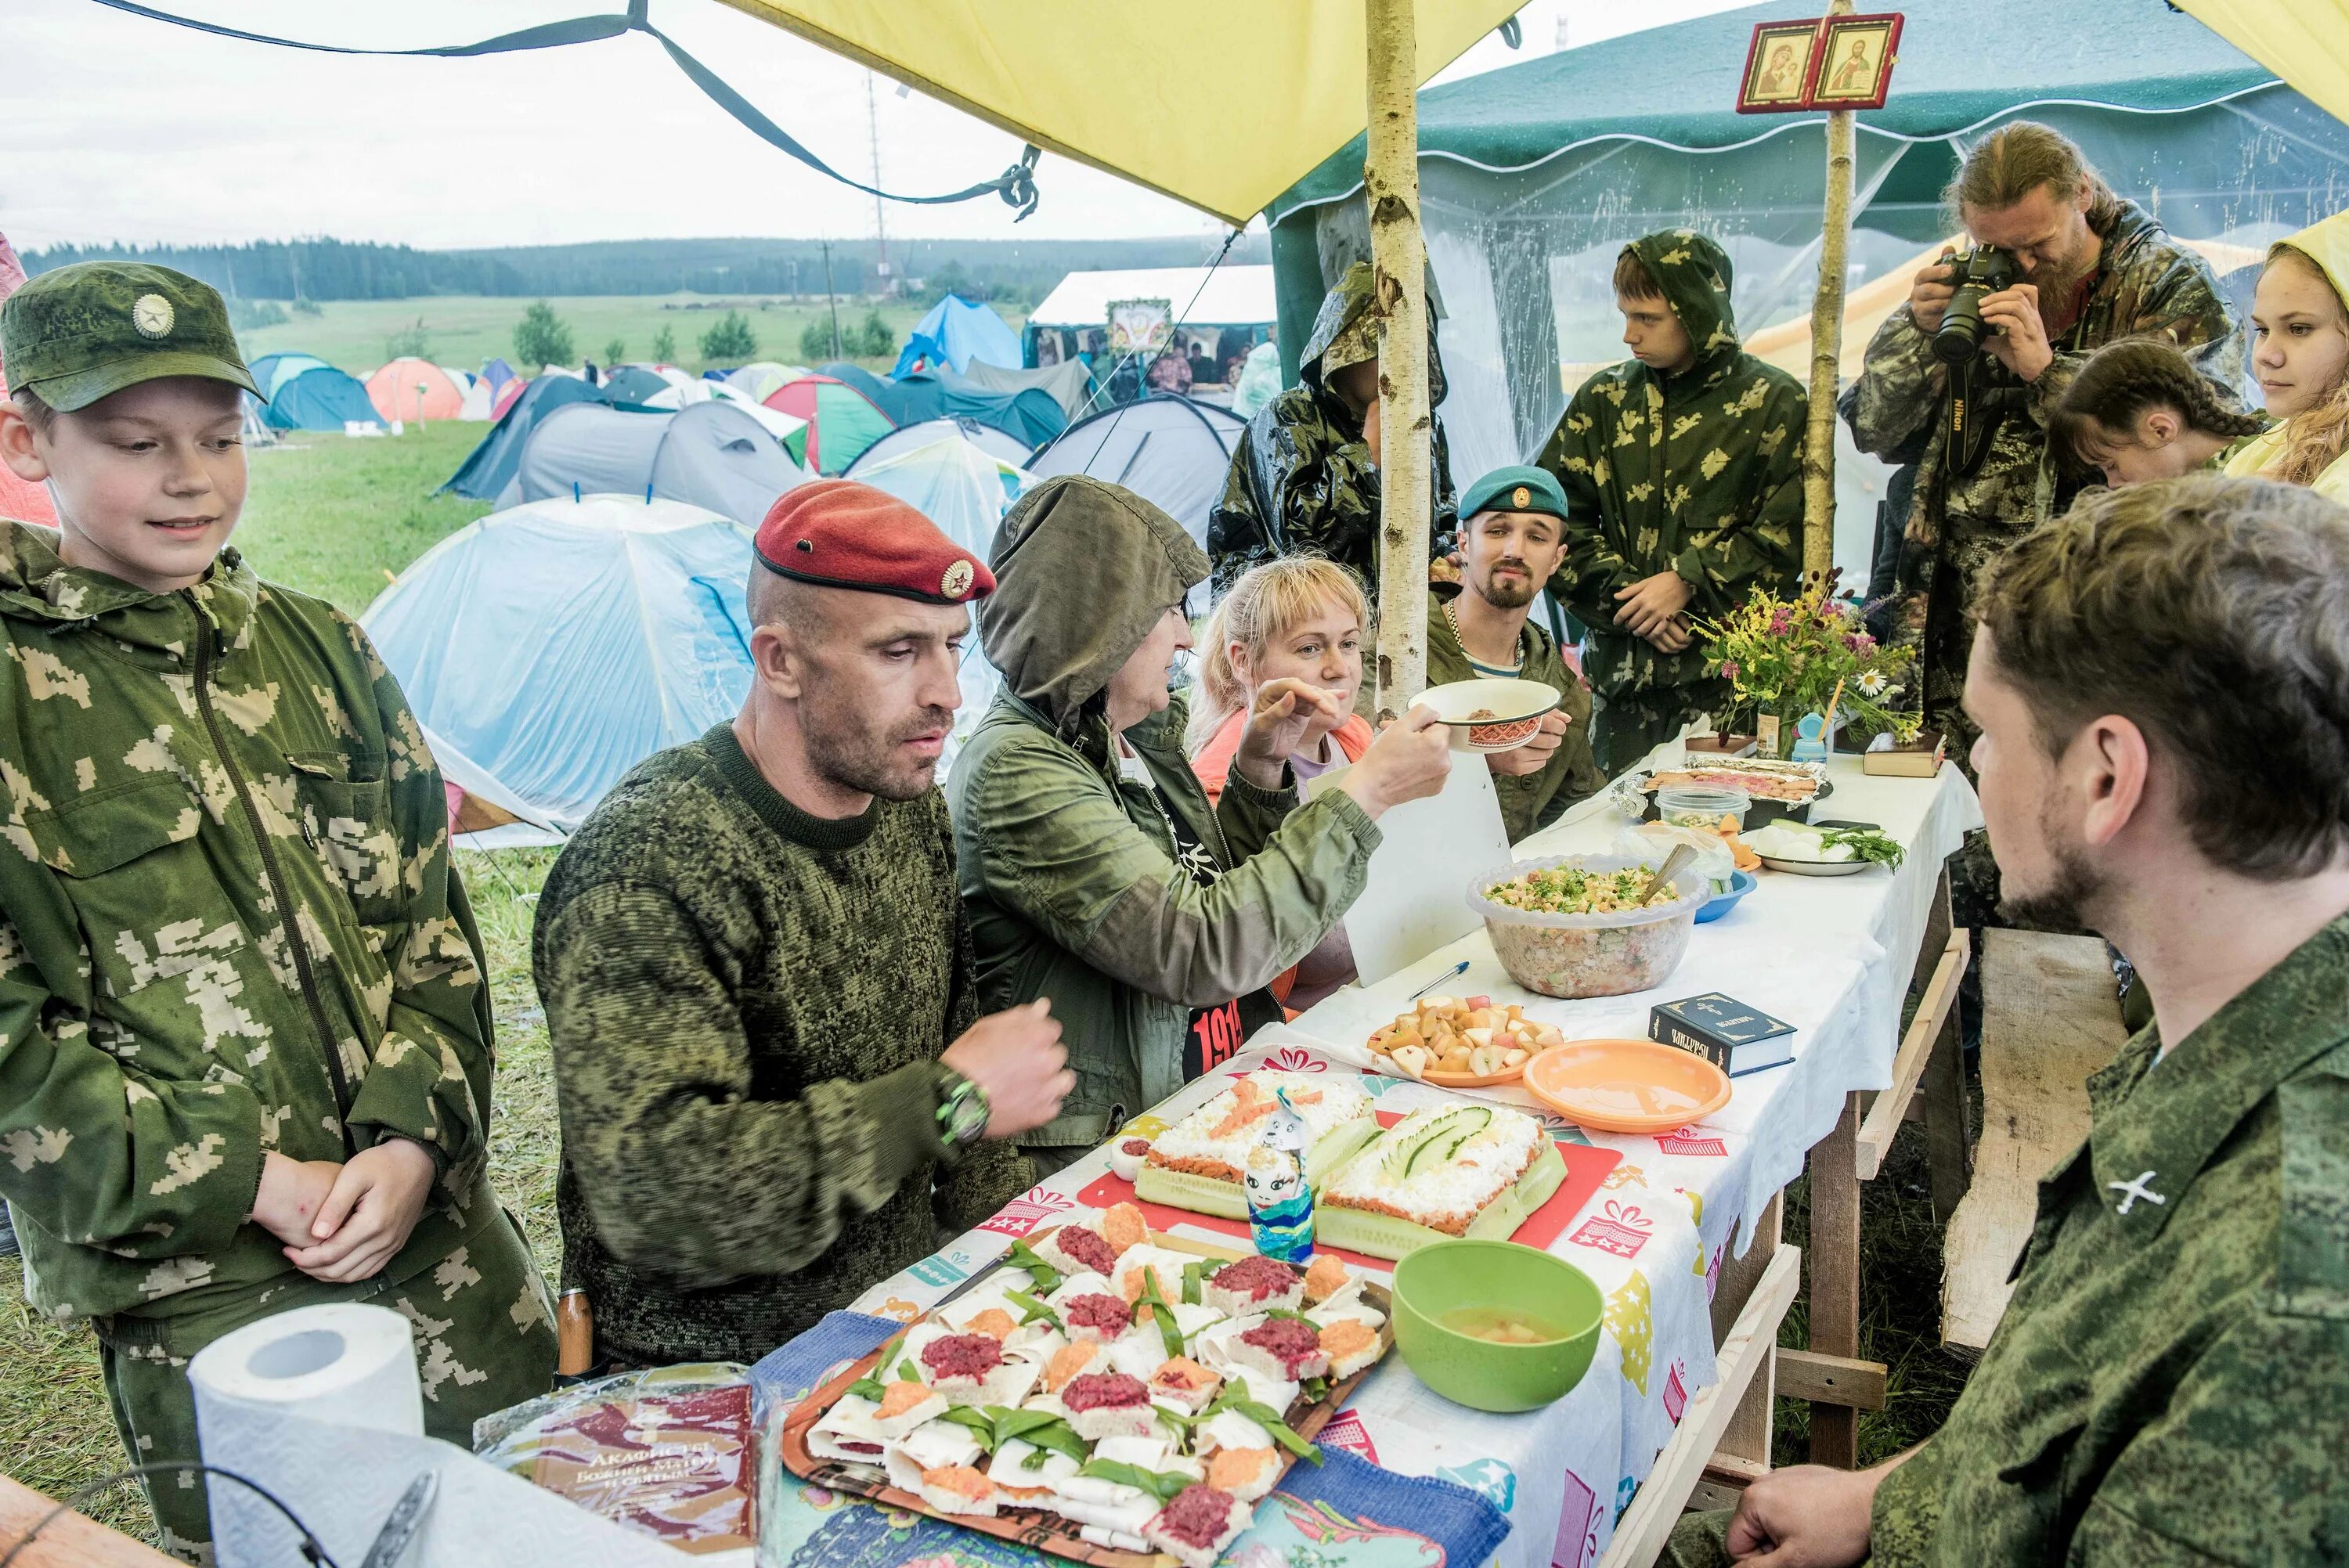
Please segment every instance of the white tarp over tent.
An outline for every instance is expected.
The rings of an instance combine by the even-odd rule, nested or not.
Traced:
[[[408,696],[448,780],[521,820],[497,831],[496,842],[554,841],[575,829],[619,777],[654,751],[690,739],[737,713],[751,680],[745,587],[753,530],[703,509],[640,496],[564,497],[492,513],[449,537],[426,553],[369,607],[361,623]]]
[[[768,425],[740,406],[712,400],[670,413],[629,412],[589,402],[558,408],[530,432],[514,481],[499,499],[509,504],[581,493],[611,492],[688,502],[755,527],[777,497],[809,479]]]
[[[1269,325],[1276,320],[1274,269],[1270,264],[1227,264],[1211,270],[1206,267],[1135,269],[1076,272],[1067,274],[1027,318],[1029,325],[1076,328],[1103,327],[1112,301],[1165,298],[1172,302],[1174,325],[1213,326]]]

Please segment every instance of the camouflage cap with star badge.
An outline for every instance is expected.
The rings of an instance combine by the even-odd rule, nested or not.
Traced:
[[[1491,470],[1464,489],[1459,497],[1458,515],[1464,520],[1485,511],[1540,512],[1564,520],[1568,515],[1568,504],[1562,490],[1553,475],[1540,467],[1512,465]]]
[[[57,412],[75,412],[140,382],[172,377],[197,377],[226,382],[263,397],[243,362],[222,296],[207,284],[170,268],[122,262],[89,262],[62,267],[36,275],[0,305],[0,356],[12,386],[31,391]]]

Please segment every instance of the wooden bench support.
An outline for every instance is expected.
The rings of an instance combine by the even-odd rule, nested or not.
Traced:
[[[174,1560],[131,1538],[74,1511],[60,1515],[19,1552],[14,1549],[57,1508],[55,1501],[6,1477],[0,1477],[0,1557],[13,1557],[12,1568],[179,1568]]]
[[[1856,1171],[1858,1181],[1874,1181],[1933,1057],[1941,1045],[1956,1006],[1961,982],[1967,968],[1970,951],[1970,933],[1962,929],[1951,932],[1934,968],[1922,1000],[1897,1051],[1891,1087],[1874,1097],[1856,1137]],[[1953,1051],[1958,1043],[1953,1037],[1948,1043]]]
[[[1888,1368],[1885,1364],[1780,1347],[1775,1354],[1776,1391],[1785,1397],[1858,1410],[1881,1410],[1886,1403]]]
[[[1799,1284],[1801,1253],[1797,1247],[1779,1245],[1720,1350],[1717,1361],[1719,1379],[1692,1397],[1674,1434],[1621,1518],[1599,1568],[1645,1568],[1655,1561],[1685,1503],[1695,1491],[1750,1382],[1772,1362],[1777,1331]]]
[[[1835,1130],[1812,1149],[1809,1162],[1809,1281],[1808,1311],[1809,1348],[1829,1357],[1856,1357],[1858,1350],[1860,1204],[1856,1147],[1860,1099],[1856,1092],[1847,1096]],[[1851,1470],[1857,1462],[1857,1411],[1839,1405],[1814,1405],[1810,1427],[1811,1461]]]

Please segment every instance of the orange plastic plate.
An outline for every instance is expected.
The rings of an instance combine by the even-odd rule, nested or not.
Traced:
[[[1648,1040],[1624,1038],[1573,1040],[1537,1054],[1525,1066],[1523,1085],[1535,1098],[1574,1122],[1588,1129],[1625,1133],[1649,1133],[1672,1130],[1717,1111],[1731,1099],[1732,1086],[1726,1074],[1702,1057]]]

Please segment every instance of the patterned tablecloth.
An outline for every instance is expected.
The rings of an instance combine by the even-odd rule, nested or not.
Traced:
[[[1511,1088],[1475,1095],[1536,1111],[1560,1140],[1612,1147],[1622,1160],[1549,1248],[1589,1274],[1608,1298],[1607,1330],[1587,1376],[1568,1397],[1543,1410],[1504,1418],[1469,1410],[1433,1395],[1393,1356],[1371,1375],[1320,1438],[1395,1472],[1449,1480],[1485,1494],[1509,1517],[1511,1532],[1494,1560],[1505,1568],[1591,1564],[1693,1395],[1716,1378],[1709,1305],[1720,1267],[1745,1222],[1801,1170],[1807,1149],[1832,1130],[1847,1092],[1888,1085],[1904,993],[1923,936],[1942,861],[1982,820],[1972,790],[1952,767],[1932,780],[1866,777],[1851,758],[1832,763],[1834,817],[1874,821],[1909,850],[1900,867],[1825,880],[1771,872],[1726,918],[1697,927],[1686,958],[1663,987],[1633,996],[1571,1003],[1541,998],[1510,983],[1481,930],[1373,986],[1346,988],[1287,1026],[1260,1030],[1245,1052],[1154,1109],[1149,1119],[1169,1124],[1221,1089],[1232,1075],[1263,1067],[1360,1074],[1384,1110],[1454,1098],[1427,1086],[1371,1074],[1363,1039],[1407,1006],[1410,995],[1464,958],[1471,967],[1442,990],[1516,1003],[1575,1037],[1643,1034],[1652,1003],[1718,989],[1796,1026],[1794,1062],[1738,1078],[1730,1105],[1706,1121],[1660,1136],[1588,1135]],[[908,1320],[1035,1228],[1084,1207],[1077,1195],[1107,1171],[1107,1154],[1095,1150],[931,1257],[865,1293],[853,1310]],[[1606,850],[1623,821],[1596,799],[1518,847],[1526,855]],[[1336,1532],[1309,1549],[1319,1564],[1423,1564],[1433,1543]],[[813,1515],[843,1505],[827,1494],[782,1501],[809,1514],[808,1529],[782,1533],[813,1541]],[[999,1562],[998,1546],[967,1535],[972,1562]],[[934,1552],[920,1555],[923,1568],[955,1568]]]

